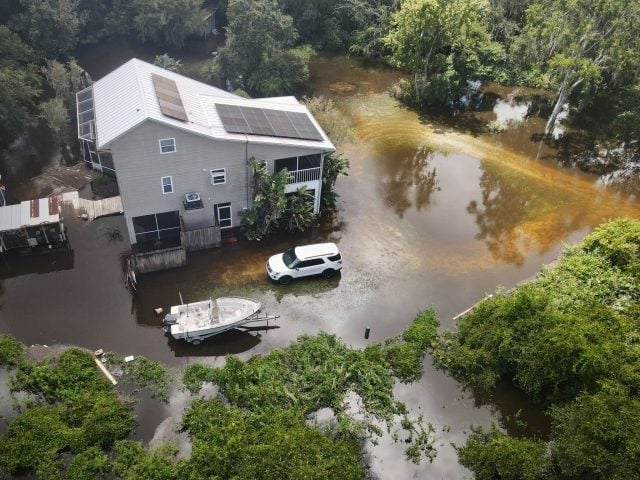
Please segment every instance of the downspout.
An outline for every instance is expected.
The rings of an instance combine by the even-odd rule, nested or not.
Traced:
[[[248,154],[248,136],[249,135],[245,134],[245,154],[246,176],[247,185],[246,190],[246,209],[250,208],[249,200],[250,196],[249,190],[250,186],[249,171],[248,159],[249,161]]]

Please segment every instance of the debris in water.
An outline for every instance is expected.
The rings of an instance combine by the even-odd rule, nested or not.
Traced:
[[[154,309],[155,314],[159,316],[163,312],[163,308],[159,307]]]
[[[128,363],[129,362],[133,361],[135,357],[132,355],[128,356],[127,355],[124,359],[124,361]]]

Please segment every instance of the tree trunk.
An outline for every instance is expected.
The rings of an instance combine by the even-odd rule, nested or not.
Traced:
[[[569,71],[565,77],[565,79],[562,83],[558,92],[556,102],[545,128],[545,135],[549,135],[553,132],[557,118],[564,104],[568,102],[569,97],[575,88],[582,83],[583,79],[578,79],[572,85],[568,85],[568,77],[574,73]]]
[[[565,84],[563,84],[558,92],[556,102],[553,109],[551,114],[547,122],[545,129],[545,135],[549,135],[553,132],[555,125],[556,120],[563,106],[568,98],[569,94],[568,90]]]

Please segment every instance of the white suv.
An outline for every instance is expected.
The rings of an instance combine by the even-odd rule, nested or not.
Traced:
[[[284,285],[288,284],[292,279],[321,274],[324,278],[330,278],[338,271],[342,269],[342,259],[337,246],[333,243],[322,243],[292,248],[283,253],[277,254],[270,257],[266,266],[268,275],[272,279]]]

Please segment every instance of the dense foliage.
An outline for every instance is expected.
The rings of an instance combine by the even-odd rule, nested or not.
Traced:
[[[390,58],[391,63],[404,69],[413,75],[412,85],[402,84],[399,96],[407,102],[421,106],[436,104],[440,105],[455,102],[466,88],[468,80],[482,80],[496,77],[491,67],[498,64],[504,55],[502,47],[491,39],[486,26],[488,4],[480,0],[402,0],[400,9],[392,15],[392,28],[384,40],[392,52]]]
[[[285,231],[302,231],[311,225],[316,217],[313,211],[314,197],[304,186],[287,196],[286,187],[288,183],[289,173],[286,169],[273,173],[269,172],[265,163],[251,159],[249,163],[254,172],[254,181],[253,185],[254,199],[252,207],[241,213],[243,233],[250,240],[259,240],[268,236],[276,230],[281,229]]]
[[[4,334],[0,334],[0,367],[14,366],[21,362],[24,352],[24,346],[12,337]]]
[[[351,350],[335,337],[324,333],[314,337],[304,336],[287,348],[275,350],[265,356],[254,356],[245,363],[231,355],[222,369],[193,364],[185,369],[184,384],[195,393],[205,381],[218,383],[225,397],[245,418],[265,421],[273,416],[301,425],[307,415],[323,408],[331,408],[337,416],[339,430],[332,433],[338,438],[353,441],[352,435],[363,434],[362,428],[377,432],[376,421],[390,422],[398,415],[406,415],[406,406],[394,400],[392,391],[396,377],[408,382],[417,379],[422,371],[422,361],[427,349],[436,337],[438,324],[432,309],[419,314],[412,324],[399,338],[391,340],[385,345],[373,344],[363,350]],[[431,430],[420,422],[412,422],[407,418],[405,423],[410,435],[409,456],[416,461],[422,455],[433,456]],[[361,426],[348,415],[349,407],[345,402],[346,397],[353,392],[361,399],[362,411],[366,420]],[[202,404],[201,408],[211,408],[215,411],[220,408],[215,402]]]
[[[591,479],[627,478],[640,470],[640,438],[635,429],[629,429],[640,419],[640,326],[637,321],[640,308],[640,222],[628,219],[618,219],[603,225],[577,246],[567,248],[556,266],[542,272],[536,280],[482,302],[475,310],[460,319],[456,331],[444,333],[434,353],[437,364],[471,385],[485,389],[493,388],[498,380],[511,381],[533,399],[547,405],[553,418],[553,438],[549,445],[552,461],[543,478]],[[480,472],[489,467],[510,469],[506,450],[514,447],[497,432],[479,432],[461,451],[474,471]],[[505,475],[487,478],[518,478]]]
[[[460,463],[473,471],[477,480],[535,480],[543,478],[543,474],[548,468],[548,459],[544,442],[510,437],[493,426],[486,432],[481,428],[474,427],[464,447],[458,449],[458,455]]]
[[[20,364],[12,385],[12,390],[30,392],[37,400],[37,406],[28,409],[10,423],[7,434],[0,439],[0,472],[5,475],[11,475],[35,473],[40,478],[53,478],[59,476],[67,466],[68,478],[78,478],[79,472],[89,468],[81,464],[91,458],[91,464],[100,463],[102,449],[107,449],[117,440],[126,437],[134,426],[134,419],[129,405],[119,400],[110,383],[99,373],[91,356],[79,350],[72,349],[64,352],[58,359],[37,364],[26,362]],[[81,457],[67,465],[62,461],[68,452]]]
[[[182,472],[190,478],[197,479],[220,478],[303,479],[329,479],[333,478],[358,479],[363,477],[363,468],[360,463],[361,451],[357,439],[347,433],[335,431],[331,436],[306,423],[304,418],[296,408],[284,409],[272,402],[257,409],[246,409],[225,405],[218,398],[195,400],[183,418],[183,427],[189,431],[193,441],[192,458],[190,464]]]

